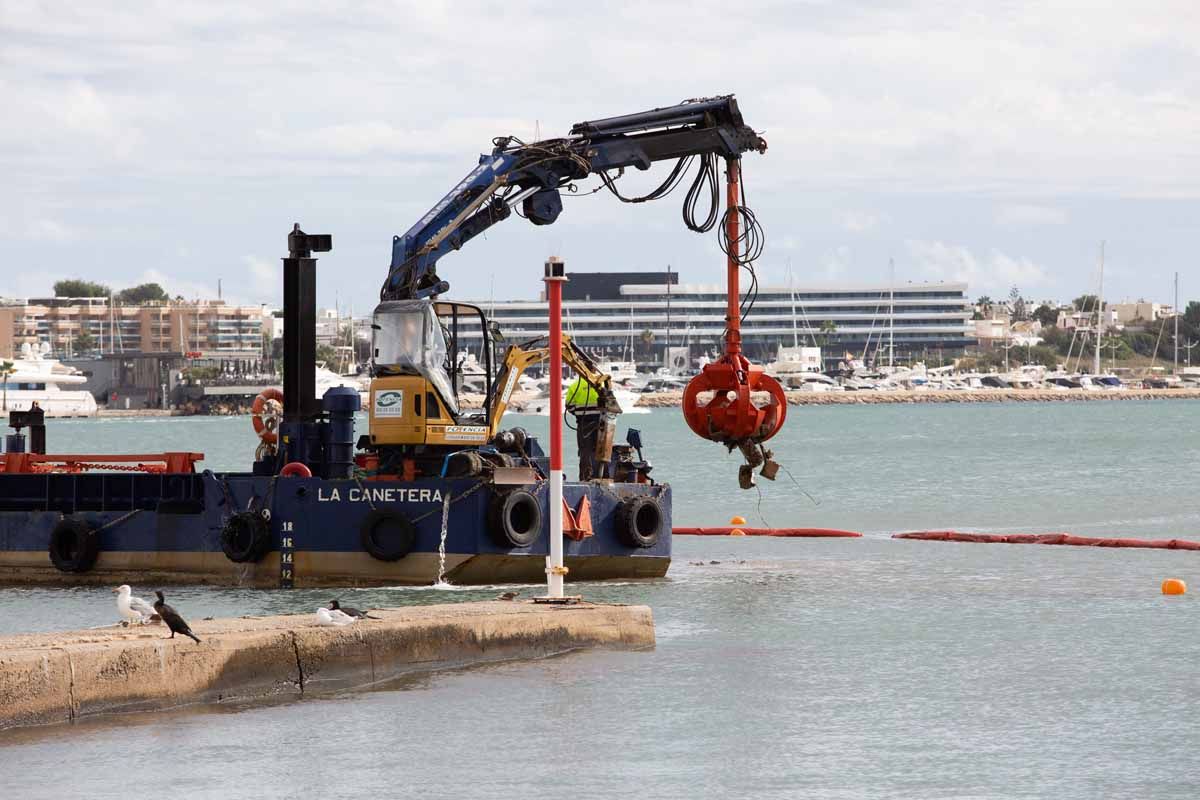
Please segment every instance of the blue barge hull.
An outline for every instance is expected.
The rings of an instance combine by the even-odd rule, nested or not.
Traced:
[[[206,472],[198,474],[0,474],[0,581],[11,583],[106,584],[147,581],[265,587],[428,585],[442,576],[455,585],[544,581],[549,542],[548,483],[542,480],[521,487],[541,504],[541,526],[533,543],[513,548],[489,523],[489,508],[504,489],[477,478],[361,481]],[[566,503],[575,510],[586,495],[590,504],[594,535],[579,540],[565,539],[567,581],[662,577],[670,565],[670,486],[662,484],[589,482],[565,484]],[[362,531],[370,514],[383,511],[400,515],[415,526],[415,538],[407,554],[389,562],[373,557],[364,546]],[[63,571],[50,560],[51,535],[66,522],[86,526],[98,545],[98,555],[86,571]],[[265,553],[254,561],[234,562],[222,547],[222,532],[234,514],[250,512],[264,518],[269,542]],[[659,534],[651,545],[633,546],[618,531],[618,510],[623,500],[636,495],[651,496],[662,513]],[[445,514],[444,572],[439,555]]]

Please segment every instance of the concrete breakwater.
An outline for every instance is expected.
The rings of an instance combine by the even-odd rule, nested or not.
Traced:
[[[1045,402],[1169,399],[1200,399],[1200,389],[1136,389],[1094,391],[1078,390],[1012,389],[983,389],[948,391],[926,390],[805,392],[792,390],[786,393],[790,405],[855,405],[859,404]],[[645,393],[639,401],[639,405],[649,407],[679,407],[682,401],[682,392]],[[759,399],[765,403],[768,398],[764,393]]]
[[[366,620],[344,627],[317,627],[314,614],[192,621],[201,644],[179,636],[171,639],[163,625],[0,637],[0,729],[69,721],[106,712],[165,709],[188,704],[306,695],[376,685],[412,672],[490,662],[542,657],[582,648],[645,649],[656,644],[652,615],[648,607],[591,604],[555,605],[499,601],[377,610],[380,620]]]

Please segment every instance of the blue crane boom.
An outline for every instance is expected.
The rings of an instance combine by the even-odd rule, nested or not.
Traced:
[[[403,235],[394,237],[390,268],[380,293],[383,300],[417,299],[445,293],[450,286],[435,273],[440,258],[511,215],[516,204],[521,203],[521,215],[537,225],[552,224],[563,210],[560,190],[595,173],[612,193],[630,203],[663,197],[681,181],[694,156],[702,159],[689,195],[689,201],[711,181],[712,210],[707,220],[694,224],[685,205],[685,218],[692,230],[707,231],[715,225],[717,209],[716,157],[735,158],[748,151],[765,152],[766,141],[745,124],[733,95],[695,100],[639,113],[576,123],[567,137],[525,144],[513,137],[498,137],[491,153],[482,155],[476,167]],[[645,171],[655,162],[677,158],[677,164],[661,187],[641,198],[622,198],[614,183],[628,166]]]

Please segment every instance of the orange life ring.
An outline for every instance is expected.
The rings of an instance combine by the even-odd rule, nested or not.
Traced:
[[[289,462],[283,467],[279,473],[281,477],[296,477],[311,478],[313,474],[310,468],[305,464],[301,462]]]
[[[265,444],[275,444],[279,438],[276,431],[268,427],[262,416],[267,409],[267,402],[272,400],[277,401],[281,406],[284,402],[284,396],[281,390],[274,387],[263,389],[254,399],[252,407],[252,424],[255,432]]]

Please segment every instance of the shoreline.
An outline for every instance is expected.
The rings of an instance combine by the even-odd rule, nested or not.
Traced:
[[[1129,389],[1116,390],[975,389],[953,391],[919,390],[815,392],[787,391],[788,404],[792,406],[826,405],[929,404],[1014,402],[1079,402],[1137,400],[1200,400],[1200,389]],[[231,409],[225,413],[193,413],[178,409],[101,409],[94,418],[108,419],[162,417],[225,416],[246,416],[249,410]],[[682,406],[682,391],[640,394],[637,406],[647,408],[676,408]],[[483,399],[478,396],[465,396],[462,408],[479,408]],[[518,406],[529,399],[515,393],[511,405]],[[767,396],[763,393],[758,399],[765,401]],[[521,413],[512,408],[509,413]]]

